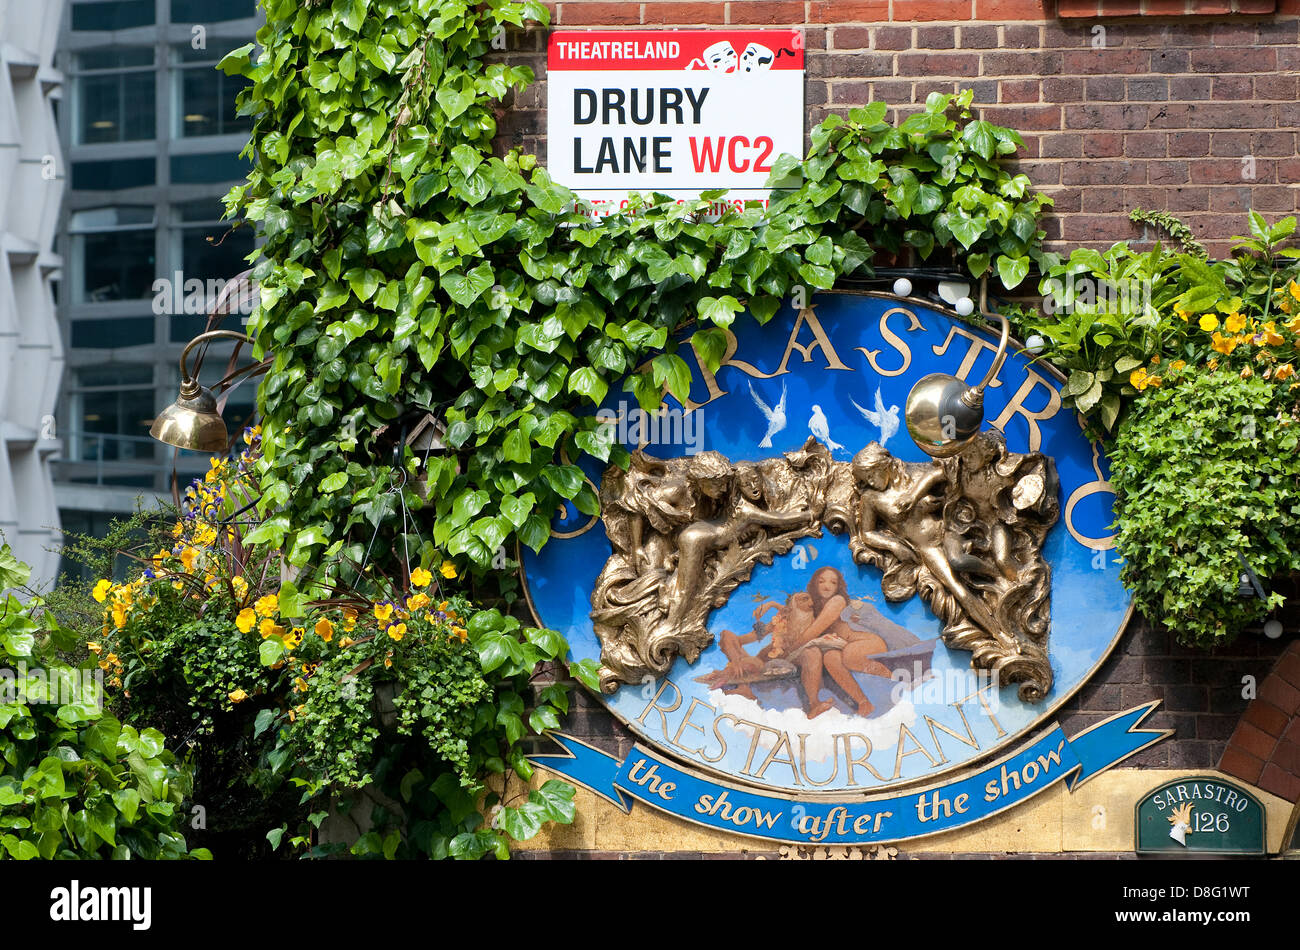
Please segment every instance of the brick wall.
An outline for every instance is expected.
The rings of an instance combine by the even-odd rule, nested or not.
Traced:
[[[1152,234],[1126,220],[1132,206],[1171,211],[1184,219],[1215,256],[1226,256],[1233,235],[1245,232],[1245,211],[1252,207],[1271,218],[1297,211],[1300,54],[1300,0],[1278,0],[1278,12],[1269,15],[1089,16],[1058,16],[1054,0],[848,0],[844,2],[762,0],[706,3],[681,1],[644,3],[566,2],[551,5],[556,28],[700,26],[802,26],[808,51],[806,91],[810,127],[831,112],[878,100],[911,112],[931,92],[971,87],[985,118],[1020,130],[1026,141],[1018,166],[1057,204],[1045,227],[1057,248],[1151,240]],[[515,101],[501,124],[502,142],[545,154],[545,31],[512,35],[510,59],[531,64],[540,81]],[[1137,12],[1140,3],[1087,0],[1113,11]],[[1185,0],[1189,8],[1218,11],[1233,9],[1229,0],[1211,5]],[[1150,11],[1175,9],[1143,0]],[[1260,10],[1239,0],[1235,9]]]

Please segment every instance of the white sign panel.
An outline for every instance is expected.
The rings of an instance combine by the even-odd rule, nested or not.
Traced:
[[[593,204],[595,216],[605,216],[626,207],[628,193],[657,191],[685,200],[709,189],[728,189],[727,202],[768,199],[765,184],[776,157],[783,153],[803,155],[804,115],[804,53],[802,32],[795,30],[552,32],[548,52],[548,169],[553,178]]]

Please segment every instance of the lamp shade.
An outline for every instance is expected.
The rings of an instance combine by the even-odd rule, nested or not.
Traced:
[[[185,379],[182,383],[178,399],[157,416],[150,430],[152,437],[166,444],[184,449],[203,452],[217,452],[225,450],[229,441],[228,431],[217,409],[215,397],[211,391],[190,379]]]

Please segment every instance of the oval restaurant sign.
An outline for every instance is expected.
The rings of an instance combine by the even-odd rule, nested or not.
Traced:
[[[977,383],[992,366],[997,342],[955,316],[917,301],[880,294],[830,293],[801,310],[785,309],[765,325],[739,324],[716,375],[699,369],[686,406],[667,396],[658,414],[643,413],[626,392],[611,396],[599,413],[633,455],[630,468],[589,466],[603,506],[600,519],[562,509],[544,550],[523,560],[530,600],[539,622],[567,636],[573,660],[597,665],[603,703],[637,735],[639,742],[622,762],[563,736],[564,754],[535,760],[627,808],[626,796],[720,830],[792,842],[858,843],[900,840],[960,827],[1009,807],[1061,781],[1080,782],[1168,734],[1135,728],[1156,704],[1142,706],[1068,739],[1049,717],[1106,658],[1126,622],[1130,604],[1109,549],[1112,498],[1097,448],[1084,438],[1078,416],[1061,410],[1060,379],[1013,348],[985,392],[983,431],[956,456],[933,460],[910,438],[903,411],[914,383],[933,372]]]

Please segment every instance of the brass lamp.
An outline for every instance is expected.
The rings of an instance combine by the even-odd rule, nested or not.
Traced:
[[[157,416],[150,430],[150,435],[161,442],[183,449],[205,452],[217,452],[225,450],[229,441],[227,429],[217,409],[216,395],[210,389],[203,387],[190,375],[187,363],[188,354],[199,343],[218,338],[236,339],[252,344],[252,339],[247,334],[229,330],[214,330],[198,335],[188,343],[181,355],[180,364],[182,380],[178,399]],[[241,373],[264,367],[254,366],[233,374],[222,382],[227,382]]]
[[[978,434],[983,418],[983,399],[985,387],[996,377],[1005,359],[1009,335],[1009,324],[1004,315],[994,314],[1001,322],[1001,337],[992,365],[985,377],[974,387],[949,374],[935,373],[921,378],[913,387],[907,399],[904,413],[907,430],[916,445],[933,458],[946,458],[956,455]],[[986,313],[986,284],[981,282],[980,311]]]

